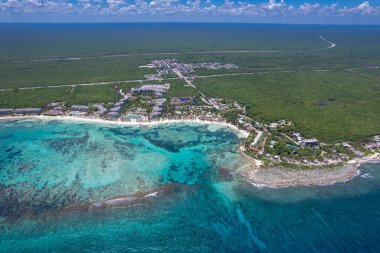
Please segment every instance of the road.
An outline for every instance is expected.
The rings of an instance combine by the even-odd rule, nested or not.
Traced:
[[[211,101],[210,102],[207,98],[194,84],[185,76],[177,69],[176,68],[172,68],[168,62],[164,61],[166,65],[167,68],[173,70],[173,71],[178,77],[180,79],[184,80],[187,84],[188,85],[195,89],[200,95],[201,100],[206,104],[212,106],[217,109],[219,109],[219,108],[216,104]]]
[[[257,134],[258,133],[254,140],[250,145],[251,146],[255,146],[262,136],[263,134],[263,132],[261,131],[256,130]]]
[[[88,86],[103,85],[119,83],[141,83],[150,80],[144,79],[139,80],[120,80],[101,82],[82,83],[74,84],[65,84],[61,85],[53,84],[38,86],[14,88],[6,88],[0,89],[0,91],[7,91],[16,89],[23,90],[46,88],[74,87],[72,86]],[[299,71],[301,70],[272,70],[270,71],[260,71],[252,72],[232,73],[224,74],[202,75],[196,75],[192,78],[207,78],[229,76],[252,75],[258,74],[281,73],[290,73]],[[371,66],[369,67],[362,67],[346,68],[324,69],[300,69],[303,71],[328,72],[337,71],[352,71],[357,70],[376,69],[380,69],[380,66]],[[157,80],[159,81],[184,79],[187,84],[196,89],[195,85],[177,70],[177,72],[178,78],[164,78]]]
[[[241,53],[279,53],[283,51],[277,50],[219,50],[215,51],[193,51],[175,52],[171,52],[149,53],[142,53],[122,54],[108,55],[90,56],[76,57],[58,58],[38,59],[16,60],[12,62],[25,62],[29,61],[34,62],[44,62],[67,61],[77,61],[89,59],[108,58],[121,58],[125,57],[144,56],[166,56],[185,54],[218,54]]]
[[[330,49],[336,47],[336,44],[326,39],[322,36],[319,37],[319,38],[324,41],[328,42],[330,45],[324,49]]]
[[[140,83],[148,81],[150,81],[146,79],[141,79],[143,80],[119,80],[113,81],[97,82],[85,83],[71,84],[53,85],[55,84],[50,85],[36,86],[28,87],[24,87],[6,88],[0,89],[0,91],[8,91],[17,89],[22,90],[40,89],[43,88],[54,88],[67,87],[84,86],[88,86],[107,85],[113,84],[128,83]],[[163,78],[158,80],[159,81],[172,80],[177,80],[180,78]]]
[[[187,79],[188,78],[184,76],[180,71],[175,68],[171,69],[175,72],[173,73],[176,73],[179,78],[184,80],[187,84],[195,89],[197,88],[192,84],[192,82],[191,81]]]
[[[241,53],[278,53],[285,52],[282,50],[211,50],[209,51],[195,51],[173,52],[168,52],[146,53],[138,53],[116,54],[103,55],[91,56],[74,56],[62,58],[58,58],[36,59],[38,58],[23,60],[15,60],[12,62],[25,62],[29,61],[34,62],[43,62],[66,61],[77,61],[89,59],[108,58],[120,58],[124,57],[145,56],[165,56],[185,54],[218,54]],[[322,35],[318,38],[330,44],[327,48],[311,49],[306,49],[301,51],[307,51],[325,49],[330,49],[336,47],[337,45],[322,36]]]

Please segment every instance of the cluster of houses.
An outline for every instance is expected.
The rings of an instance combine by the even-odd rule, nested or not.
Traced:
[[[191,73],[194,72],[194,69],[209,69],[213,70],[224,69],[235,69],[240,67],[235,64],[227,64],[215,62],[190,63],[183,63],[176,59],[162,59],[158,60],[154,60],[149,64],[139,67],[144,68],[156,68],[158,73],[159,74],[151,74],[146,76],[147,79],[153,80],[157,78],[161,75],[176,74],[175,71],[176,70],[183,74]]]
[[[275,129],[286,126],[290,126],[291,124],[291,122],[290,121],[282,120],[278,120],[280,121],[270,123],[269,125],[268,123],[268,127],[272,129]]]
[[[235,64],[226,64],[215,62],[206,62],[202,63],[195,63],[191,64],[194,70],[199,68],[215,70],[222,69],[235,69],[239,68],[239,66]]]
[[[148,85],[143,85],[138,88],[131,88],[129,92],[133,95],[142,95],[144,96],[153,95],[154,99],[150,100],[153,106],[152,111],[150,116],[152,119],[156,119],[160,117],[164,111],[164,105],[166,101],[165,94],[169,89],[170,88],[170,84],[146,84]]]
[[[380,150],[380,135],[376,135],[378,136],[374,136],[371,142],[365,145],[364,148],[371,151],[374,150]]]
[[[263,147],[261,149],[256,145],[258,141],[262,136],[263,132],[256,129],[257,134],[250,145],[247,146],[249,150],[258,155],[274,161],[282,161],[295,164],[314,165],[339,163],[341,161],[350,159],[350,155],[349,152],[346,153],[332,147],[332,153],[324,151],[325,144],[321,143],[315,138],[311,138],[309,139],[302,137],[301,133],[292,131],[285,133],[287,132],[268,131],[268,129],[276,129],[285,126],[289,126],[293,123],[282,120],[268,124],[257,126],[263,128],[267,135],[262,143]],[[269,150],[276,150],[274,148],[279,139],[282,139],[288,142],[287,146],[294,150],[309,148],[315,149],[319,149],[320,152],[315,152],[315,154],[319,153],[319,155],[313,156],[301,157],[295,158],[293,155],[280,157],[278,154],[273,153]],[[353,147],[347,143],[335,144],[345,148],[357,157],[363,157],[365,154],[362,149]],[[366,144],[363,148],[372,151],[378,151],[380,147],[380,136],[375,136],[371,142]],[[243,124],[246,130],[251,130],[251,125],[247,124]],[[269,152],[268,150],[264,151],[264,146],[268,146]],[[267,137],[268,139],[266,144]]]
[[[226,103],[224,103],[222,99],[213,98],[209,98],[211,99],[208,99],[208,101],[211,105],[220,110],[225,110],[230,109],[230,106]]]
[[[59,116],[64,114],[65,108],[64,104],[62,103],[57,102],[55,103],[51,103],[47,105],[47,108],[48,110],[44,112],[44,115],[49,116]]]
[[[271,131],[282,127],[291,126],[292,124],[291,122],[284,120],[273,122],[268,124],[264,124],[259,122],[255,122],[255,128],[252,124],[248,123],[246,118],[245,120],[243,116],[239,119],[239,123],[243,124],[245,130],[256,134],[248,140],[251,140],[249,144],[248,142],[246,148],[251,151],[260,157],[264,157],[271,160],[276,161],[283,161],[295,164],[313,164],[317,165],[321,162],[317,160],[309,161],[304,158],[300,159],[300,158],[295,159],[292,155],[280,157],[278,154],[270,152],[271,150],[276,151],[275,146],[281,139],[288,143],[287,147],[295,151],[296,150],[306,148],[319,148],[321,144],[320,144],[318,140],[314,138],[308,139],[302,137],[300,133],[291,131],[291,135],[290,136],[283,132]],[[331,162],[326,159],[322,159],[324,163]],[[259,143],[260,139],[264,140]]]
[[[352,152],[357,156],[359,157],[363,157],[364,155],[364,153],[358,150],[357,150],[349,144],[348,143],[344,143],[341,145],[345,148],[346,148]]]
[[[153,106],[151,114],[151,118],[156,119],[160,117],[164,110],[164,103],[166,102],[166,98],[157,98],[152,100]]]

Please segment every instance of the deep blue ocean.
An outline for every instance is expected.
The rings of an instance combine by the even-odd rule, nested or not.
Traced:
[[[361,167],[361,175],[349,182],[320,187],[290,187],[277,189],[255,188],[239,176],[239,170],[245,163],[239,155],[238,148],[241,139],[229,129],[219,126],[200,124],[178,124],[150,126],[124,126],[67,121],[27,119],[0,122],[0,252],[303,252],[380,252],[380,164],[366,164]]]

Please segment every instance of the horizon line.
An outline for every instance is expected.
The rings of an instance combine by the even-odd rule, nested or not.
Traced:
[[[3,24],[240,24],[273,25],[300,25],[335,26],[380,26],[380,23],[314,23],[302,22],[298,23],[274,22],[246,22],[238,21],[236,22],[232,21],[228,22],[210,21],[114,21],[106,22],[108,21],[98,22],[87,21],[83,22],[79,21],[71,22],[66,22],[62,21],[56,22],[54,21],[50,22],[42,21],[44,22],[34,21],[30,22],[26,21],[17,22],[11,21],[0,21],[0,25]]]

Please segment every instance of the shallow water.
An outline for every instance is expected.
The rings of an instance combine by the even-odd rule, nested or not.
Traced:
[[[292,187],[277,189],[256,189],[239,177],[237,171],[244,163],[237,151],[240,139],[227,128],[198,124],[176,124],[139,127],[33,119],[0,122],[0,252],[7,252],[240,252],[380,252],[380,175],[379,164],[366,164],[361,167],[362,175],[349,182],[321,187]]]

